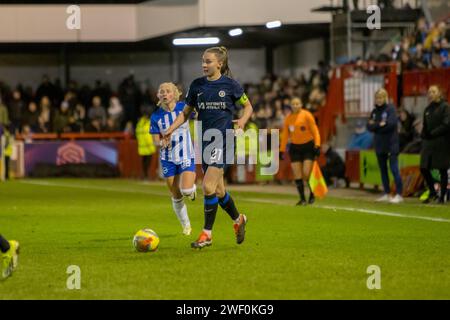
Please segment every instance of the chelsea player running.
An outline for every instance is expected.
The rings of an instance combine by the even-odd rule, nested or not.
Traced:
[[[160,149],[160,158],[163,175],[166,180],[167,185],[172,195],[172,206],[183,228],[183,234],[187,235],[191,235],[191,226],[183,196],[188,197],[194,201],[196,196],[194,150],[190,134],[188,123],[185,123],[173,133],[170,143]],[[160,145],[160,136],[175,120],[180,113],[182,113],[185,105],[184,102],[179,102],[180,93],[174,83],[169,82],[160,84],[157,95],[159,100],[158,104],[159,108],[152,114],[150,130],[156,145]]]
[[[219,204],[225,210],[234,222],[234,230],[236,237],[236,243],[241,244],[244,240],[247,217],[239,213],[231,196],[225,189],[223,177],[228,160],[226,156],[229,147],[228,154],[234,154],[233,145],[227,145],[226,141],[235,138],[231,130],[232,137],[227,137],[227,129],[232,129],[234,121],[237,128],[243,130],[253,111],[252,106],[240,84],[230,77],[230,69],[228,65],[228,53],[226,47],[213,47],[205,50],[202,59],[203,72],[205,76],[194,80],[191,84],[186,99],[186,105],[173,124],[162,134],[166,142],[170,140],[171,134],[180,126],[186,122],[194,109],[198,112],[198,119],[202,125],[201,137],[205,140],[211,132],[220,133],[222,138],[202,143],[202,167],[204,174],[203,184],[204,202],[204,227],[198,239],[190,245],[194,248],[201,248],[212,245],[212,230]],[[239,119],[233,121],[233,115],[238,104],[244,108],[243,116]]]

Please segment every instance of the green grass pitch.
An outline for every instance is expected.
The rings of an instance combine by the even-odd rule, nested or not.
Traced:
[[[0,232],[8,238],[19,240],[21,245],[19,267],[12,277],[0,283],[0,299],[450,299],[450,206],[422,206],[415,200],[400,205],[378,204],[362,199],[341,199],[329,197],[309,207],[295,207],[296,196],[274,194],[255,192],[231,192],[240,211],[248,215],[247,236],[243,245],[236,245],[230,217],[219,208],[213,234],[213,246],[197,251],[190,248],[190,242],[195,240],[203,224],[203,207],[201,194],[195,202],[186,201],[193,228],[192,236],[184,236],[173,212],[167,190],[163,184],[144,184],[136,181],[118,180],[45,179],[4,182],[0,184]],[[157,232],[161,241],[158,251],[154,253],[136,253],[132,246],[132,237],[137,230],[148,226]],[[69,290],[65,284],[69,275],[65,272],[71,264],[81,268],[81,290]],[[369,290],[365,284],[369,276],[366,268],[371,265],[378,265],[381,271],[381,290]]]

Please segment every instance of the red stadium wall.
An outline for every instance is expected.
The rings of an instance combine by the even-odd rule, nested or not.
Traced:
[[[426,95],[428,90],[429,86],[433,85],[437,85],[441,87],[444,96],[450,101],[450,68],[440,69],[422,70],[403,72],[403,96],[422,96]]]

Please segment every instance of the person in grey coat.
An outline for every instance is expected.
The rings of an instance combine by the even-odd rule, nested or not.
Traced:
[[[399,203],[403,201],[402,194],[403,186],[400,174],[398,162],[399,146],[398,123],[398,117],[394,106],[388,103],[388,95],[386,90],[382,88],[375,93],[375,107],[371,113],[367,126],[369,131],[374,132],[374,146],[381,174],[382,182],[384,191],[384,195],[376,201],[383,202]],[[391,198],[391,194],[387,163],[389,159],[389,164],[396,186],[396,195]]]
[[[423,201],[425,204],[437,200],[438,203],[444,203],[447,191],[448,177],[448,170],[450,166],[450,108],[448,104],[442,97],[441,89],[437,86],[431,86],[428,91],[428,96],[429,104],[424,111],[423,120],[423,127],[421,135],[423,141],[422,143],[420,167],[423,176],[430,191],[428,198]],[[434,187],[434,181],[431,174],[432,169],[439,169],[440,177],[440,188],[441,192],[439,198]]]

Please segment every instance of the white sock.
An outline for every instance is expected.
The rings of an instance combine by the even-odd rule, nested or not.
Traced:
[[[190,225],[190,221],[188,216],[187,209],[186,205],[184,203],[183,198],[179,199],[176,199],[172,198],[172,201],[173,209],[176,214],[179,221],[183,227],[191,226]]]
[[[209,230],[203,229],[203,232],[207,234],[209,238],[211,238],[212,230]]]

